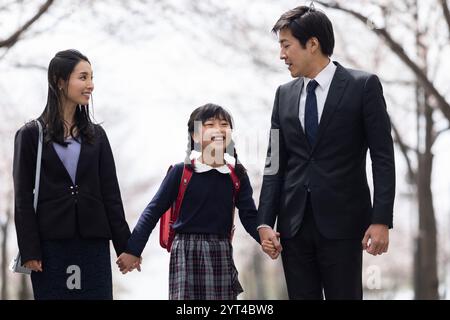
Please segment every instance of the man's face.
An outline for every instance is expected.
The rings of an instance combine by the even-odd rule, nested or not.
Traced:
[[[292,77],[296,78],[302,76],[307,76],[310,62],[311,62],[311,53],[309,49],[309,40],[306,44],[306,48],[302,47],[298,39],[293,36],[289,28],[285,28],[279,31],[280,55],[280,59],[284,60],[286,65],[287,65]]]

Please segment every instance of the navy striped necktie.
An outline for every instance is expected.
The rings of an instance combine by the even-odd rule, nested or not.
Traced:
[[[318,126],[318,117],[317,100],[315,90],[318,85],[317,81],[312,79],[309,82],[306,89],[307,93],[306,97],[305,110],[305,130],[306,136],[309,142],[311,147],[314,145],[317,136]]]

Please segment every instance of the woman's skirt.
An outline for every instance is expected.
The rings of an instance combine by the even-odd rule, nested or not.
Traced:
[[[42,265],[43,272],[32,272],[31,277],[34,296],[36,300],[59,299],[69,300],[70,299],[79,299],[84,300],[91,299],[108,300],[112,299],[112,277],[110,255],[109,240],[105,239],[82,239],[77,237],[72,239],[52,240],[46,240],[41,243],[42,252],[43,256]]]
[[[169,279],[169,300],[235,300],[239,294],[243,291],[238,279],[238,274],[233,261],[232,252],[232,248],[229,237],[209,234],[177,234],[171,248]]]

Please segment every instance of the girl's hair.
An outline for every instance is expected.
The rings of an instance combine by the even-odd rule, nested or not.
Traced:
[[[44,110],[39,118],[45,129],[45,142],[52,141],[62,145],[68,145],[64,140],[64,132],[63,109],[62,103],[60,97],[61,92],[58,88],[58,84],[61,79],[67,83],[76,65],[81,61],[85,61],[90,64],[88,58],[76,50],[72,49],[58,52],[49,64],[48,71],[48,91],[47,102]],[[73,125],[69,130],[71,136],[75,139],[73,132],[76,127],[83,140],[91,144],[94,139],[94,127],[89,115],[89,105],[78,105],[75,112]]]
[[[194,127],[195,122],[200,120],[203,125],[208,119],[214,118],[212,119],[226,120],[230,125],[233,130],[233,121],[231,116],[229,112],[222,107],[215,104],[209,103],[195,109],[191,114],[187,125],[188,127],[188,147],[186,151],[186,155],[185,164],[193,170],[190,158],[191,153],[195,148],[195,142],[192,137],[194,133],[195,128]],[[238,177],[240,178],[245,175],[246,171],[245,167],[239,162],[237,153],[234,142],[232,139],[228,148],[227,146],[227,150],[233,149],[233,156],[235,159],[235,170]]]

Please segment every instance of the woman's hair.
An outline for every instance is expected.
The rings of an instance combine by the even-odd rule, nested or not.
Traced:
[[[58,52],[49,64],[48,71],[48,91],[47,102],[44,110],[39,119],[42,122],[45,129],[45,142],[52,141],[62,145],[68,145],[64,140],[64,132],[63,109],[62,103],[60,97],[61,91],[57,89],[59,81],[62,80],[68,83],[70,76],[77,64],[81,61],[89,62],[88,58],[76,50],[72,49]],[[71,136],[75,139],[73,132],[76,127],[84,142],[92,143],[94,139],[94,127],[89,115],[89,105],[77,105],[74,118],[74,123],[69,130]]]
[[[209,103],[195,109],[191,114],[187,125],[188,127],[188,146],[186,154],[185,164],[193,170],[190,158],[191,153],[195,148],[196,144],[192,137],[194,133],[195,128],[194,127],[196,121],[201,121],[202,125],[209,119],[214,118],[212,119],[226,120],[230,125],[233,130],[233,121],[231,116],[229,112],[222,107],[215,104]],[[240,178],[245,174],[246,170],[244,166],[238,161],[238,157],[234,142],[232,139],[230,143],[226,150],[233,150],[233,156],[235,159],[235,170],[238,177]]]

